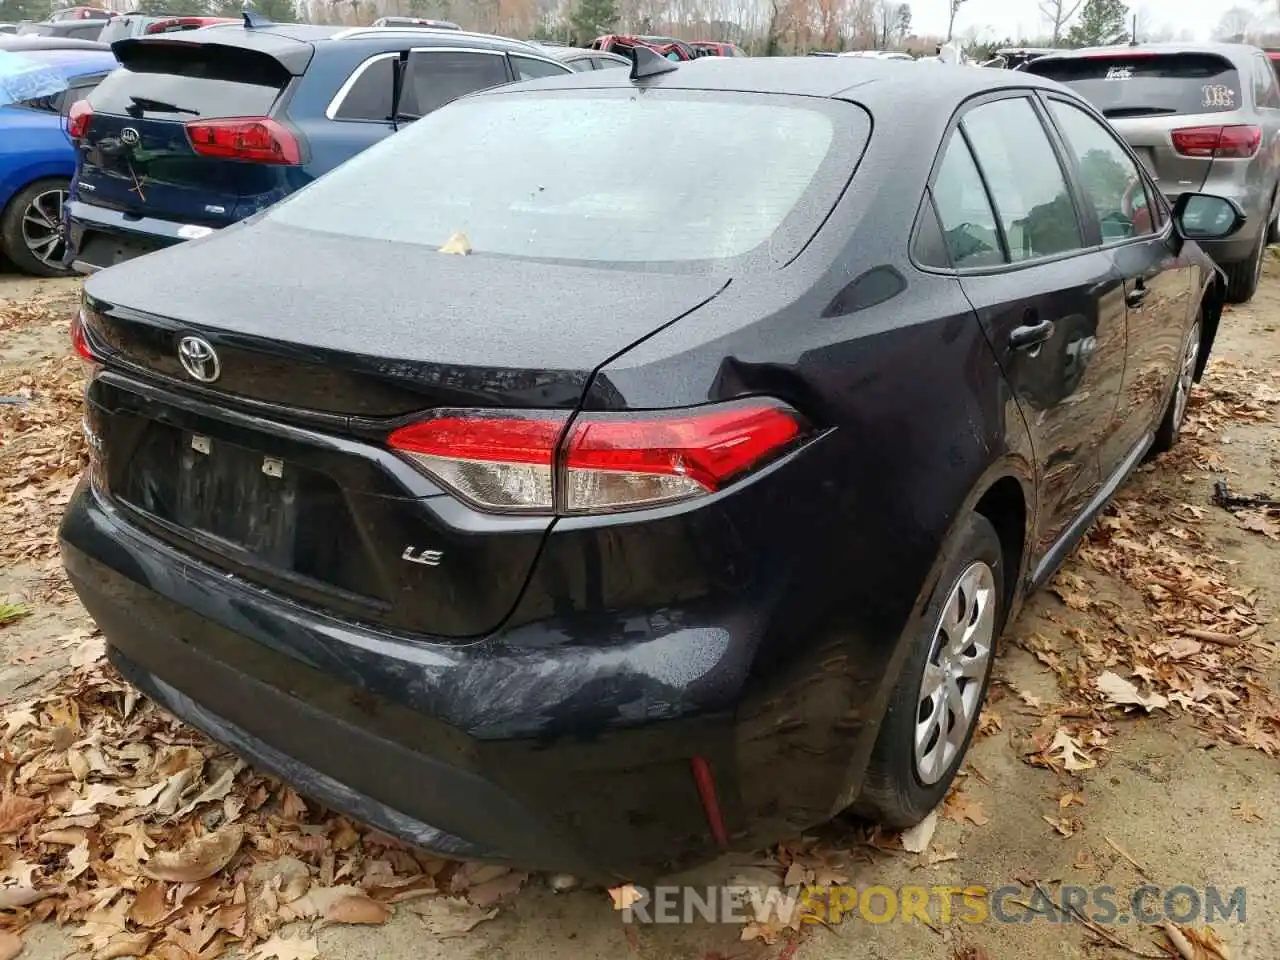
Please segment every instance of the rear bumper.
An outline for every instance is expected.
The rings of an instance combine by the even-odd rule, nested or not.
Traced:
[[[122,212],[86,203],[80,200],[73,200],[68,203],[67,217],[69,236],[66,264],[80,273],[88,274],[157,250],[183,242],[205,228],[155,218],[127,216]]]
[[[886,671],[874,657],[858,665],[829,646],[761,681],[742,685],[740,654],[757,646],[759,627],[742,611],[721,611],[718,618],[669,608],[642,620],[600,626],[600,648],[554,647],[547,632],[540,641],[509,634],[463,646],[400,637],[322,616],[188,558],[134,527],[83,483],[63,518],[63,560],[77,592],[109,641],[112,660],[127,678],[167,709],[318,801],[418,845],[449,855],[565,871],[606,883],[649,878],[712,856],[718,851],[689,764],[695,755],[709,762],[732,845],[756,848],[819,822],[853,800],[878,727]],[[744,687],[735,710],[688,711],[698,685]],[[622,703],[639,718],[671,717],[619,729],[600,722]],[[546,735],[511,734],[541,726]]]

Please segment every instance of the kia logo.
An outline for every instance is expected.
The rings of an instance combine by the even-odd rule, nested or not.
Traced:
[[[212,345],[202,337],[188,336],[180,340],[178,348],[178,356],[183,369],[194,379],[203,383],[210,383],[217,380],[221,372],[219,359]]]
[[[123,144],[130,147],[135,147],[139,145],[141,139],[139,131],[131,127],[124,127],[120,133],[120,139]]]

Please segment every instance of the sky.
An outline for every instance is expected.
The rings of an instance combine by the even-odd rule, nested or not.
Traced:
[[[981,28],[979,39],[999,40],[1005,37],[1032,37],[1047,32],[1046,24],[1040,15],[1038,0],[967,0],[960,9],[956,21],[956,34],[963,34],[971,27]],[[1197,39],[1207,39],[1227,8],[1233,5],[1234,0],[1129,0],[1130,13],[1141,13],[1144,19],[1176,31],[1190,30]],[[914,32],[924,35],[946,35],[949,0],[909,0],[912,10]]]

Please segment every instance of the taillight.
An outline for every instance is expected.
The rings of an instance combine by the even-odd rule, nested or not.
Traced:
[[[483,509],[508,512],[592,514],[640,509],[714,493],[794,448],[809,434],[809,426],[794,410],[772,399],[752,399],[688,410],[634,414],[582,413],[567,428],[568,414],[540,413],[525,416],[497,415],[488,411],[449,411],[432,419],[395,430],[387,443],[449,489]]]
[[[281,124],[269,118],[240,117],[187,122],[186,129],[193,151],[202,156],[276,164],[297,164],[301,162],[301,153],[297,139],[291,131]]]
[[[1174,130],[1171,135],[1174,148],[1183,156],[1191,157],[1221,159],[1247,159],[1253,157],[1261,146],[1262,132],[1260,127],[1252,125],[1230,125],[1226,126],[1206,126]]]
[[[83,315],[82,311],[78,311],[71,322],[70,331],[72,344],[74,351],[79,358],[90,364],[95,363],[97,359],[93,353],[86,336]]]
[[[88,131],[93,115],[93,108],[87,100],[79,100],[72,104],[69,110],[66,123],[67,132],[72,140],[78,140],[84,137]]]

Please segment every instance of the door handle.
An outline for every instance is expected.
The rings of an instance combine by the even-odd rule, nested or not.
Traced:
[[[1137,286],[1125,294],[1125,301],[1127,306],[1135,308],[1140,307],[1144,302],[1147,296],[1147,288],[1144,286]]]
[[[1026,349],[1038,346],[1049,340],[1055,332],[1055,323],[1051,320],[1047,319],[1015,327],[1009,337],[1009,344],[1014,349]]]

